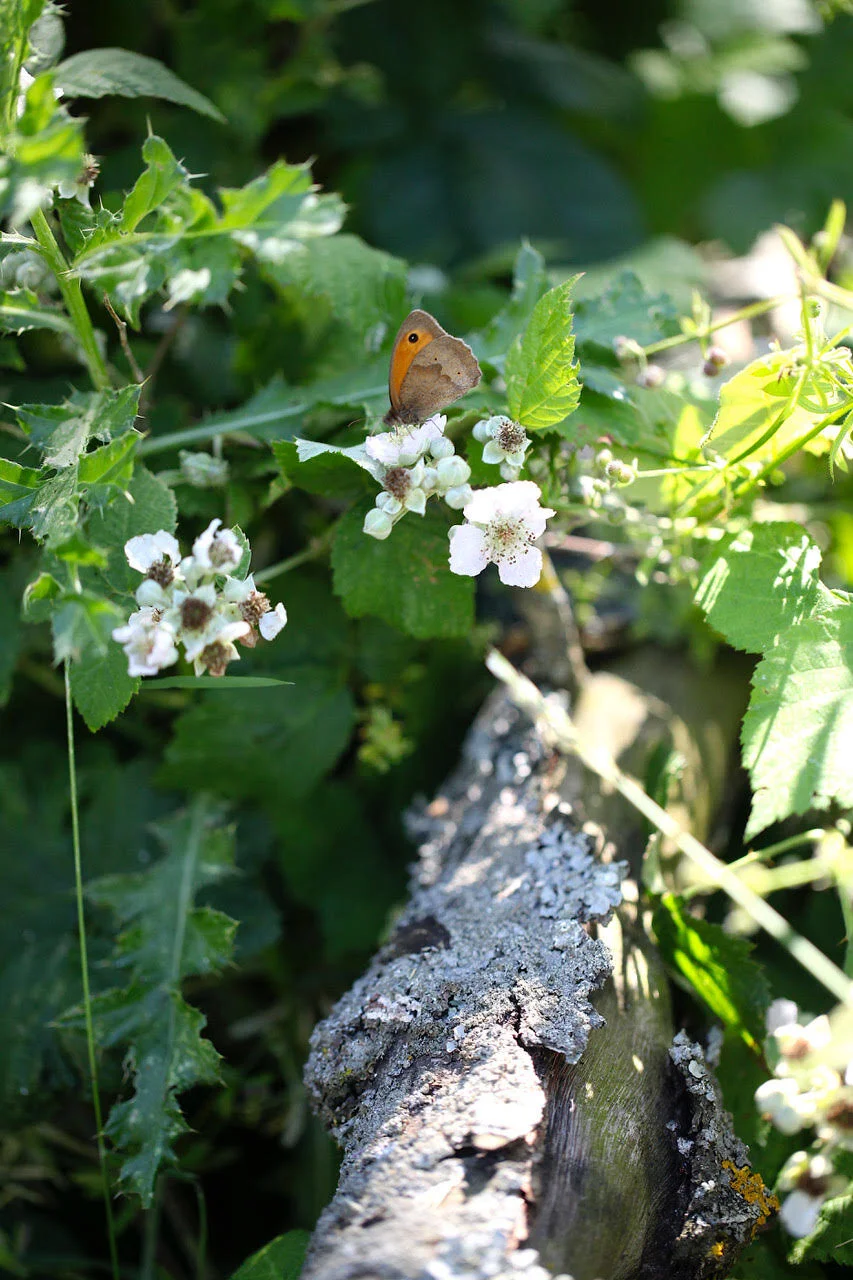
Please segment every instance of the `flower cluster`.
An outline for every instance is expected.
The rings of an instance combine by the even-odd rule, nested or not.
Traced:
[[[780,1218],[789,1234],[802,1238],[814,1229],[824,1200],[844,1192],[847,1180],[835,1173],[832,1157],[834,1151],[853,1151],[853,1049],[834,1043],[831,1022],[825,1015],[803,1024],[799,1022],[797,1006],[789,1000],[775,1000],[767,1011],[768,1051],[778,1059],[773,1078],[763,1083],[755,1093],[755,1103],[762,1115],[784,1134],[792,1135],[810,1127],[816,1129],[816,1152],[797,1151],[786,1163],[780,1175],[779,1189],[789,1193],[781,1205]]]
[[[517,480],[530,441],[524,429],[506,417],[494,417],[475,426],[474,438],[484,444],[483,459],[487,464],[499,464],[507,483],[476,491],[471,488],[469,464],[456,454],[453,442],[444,435],[446,417],[438,414],[422,424],[368,437],[363,449],[382,488],[373,508],[364,519],[363,532],[382,541],[390,535],[395,523],[408,512],[423,515],[429,497],[441,497],[453,510],[461,510],[466,522],[450,529],[450,570],[459,575],[476,576],[490,563],[496,564],[501,580],[509,585],[530,587],[540,579],[543,561],[541,551],[532,544],[544,533],[547,519],[556,512],[540,505],[541,491],[534,482]]]
[[[266,595],[256,589],[252,574],[242,579],[232,575],[243,559],[244,548],[234,531],[220,528],[222,521],[215,518],[193,544],[192,555],[182,558],[178,541],[164,530],[131,538],[124,546],[129,566],[145,576],[135,596],[139,608],[124,625],[112,631],[113,638],[124,647],[130,676],[150,676],[178,661],[180,644],[197,675],[222,676],[230,662],[240,657],[233,641],[239,640],[245,647],[255,647],[259,637],[272,641],[288,621],[283,603],[272,607]]]
[[[382,487],[373,511],[369,512],[364,523],[364,532],[375,538],[382,540],[388,537],[394,525],[408,510],[423,516],[429,496],[440,496],[452,509],[462,509],[473,493],[469,484],[470,468],[464,459],[456,455],[453,442],[444,435],[446,419],[443,415],[436,415],[419,426],[399,429],[368,437],[364,447],[369,458],[379,465]]]

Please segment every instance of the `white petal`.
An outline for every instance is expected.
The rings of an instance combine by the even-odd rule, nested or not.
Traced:
[[[241,580],[231,577],[227,578],[222,590],[222,596],[226,601],[240,604],[256,591],[253,575],[249,574],[245,580]]]
[[[273,640],[285,626],[287,621],[287,613],[283,603],[278,603],[274,609],[261,616],[258,623],[258,628],[262,637],[266,640]]]
[[[781,998],[773,1001],[769,1006],[766,1013],[766,1027],[768,1034],[772,1034],[779,1027],[797,1023],[798,1009],[796,1003],[790,1000]]]
[[[162,560],[177,564],[180,558],[180,548],[175,538],[164,529],[155,533],[138,535],[128,540],[124,548],[129,565],[139,572],[147,573],[152,565]]]
[[[488,560],[485,537],[482,531],[472,524],[453,526],[449,531],[450,547],[450,570],[456,574],[466,576],[476,576],[487,566]]]
[[[464,512],[466,519],[476,524],[489,525],[501,512],[499,490],[505,486],[497,486],[489,488],[474,490],[471,499],[466,505]]]
[[[386,539],[391,533],[393,526],[393,521],[390,514],[384,510],[375,507],[366,514],[363,524],[363,533],[380,540]]]
[[[220,518],[216,518],[211,521],[206,529],[193,543],[193,556],[197,563],[206,567],[210,567],[209,551],[217,530],[223,522]]]
[[[534,547],[530,547],[515,554],[511,560],[498,560],[498,571],[500,579],[506,585],[521,587],[532,587],[538,582],[541,575],[543,559],[541,551]]]
[[[794,1190],[783,1202],[779,1211],[780,1221],[790,1235],[800,1238],[810,1235],[817,1223],[823,1201],[819,1198],[813,1197],[800,1190]]]
[[[489,439],[483,448],[482,459],[485,464],[492,465],[497,465],[506,457],[505,452],[495,440]]]
[[[393,466],[398,464],[400,451],[400,438],[396,432],[386,432],[367,438],[364,445],[366,453],[372,458],[387,466]]]
[[[539,486],[532,481],[515,481],[497,487],[502,512],[507,515],[514,515],[525,519],[540,510],[539,502],[541,497]]]
[[[406,509],[420,515],[425,514],[426,500],[426,495],[423,489],[419,488],[413,488],[409,490],[404,501],[404,505]]]
[[[169,595],[160,584],[152,579],[145,579],[136,590],[135,597],[139,605],[145,607],[161,606],[168,602]]]

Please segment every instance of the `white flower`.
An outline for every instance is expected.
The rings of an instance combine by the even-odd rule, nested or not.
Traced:
[[[266,640],[271,641],[277,636],[287,623],[287,613],[284,604],[279,602],[275,607],[262,615],[258,623],[258,628],[262,637]]]
[[[58,183],[57,190],[60,197],[67,199],[76,198],[86,209],[91,210],[89,193],[98,175],[100,166],[94,156],[86,154],[83,159],[83,168],[74,180],[63,180]]]
[[[363,533],[380,540],[385,540],[390,534],[393,527],[393,518],[386,510],[376,507],[367,513],[363,525]]]
[[[797,1023],[798,1007],[795,1002],[787,999],[775,999],[768,1007],[765,1018],[767,1034],[772,1034],[781,1026]]]
[[[229,622],[218,616],[203,637],[191,643],[185,643],[186,658],[192,662],[197,676],[206,671],[215,676],[223,675],[226,667],[231,661],[239,660],[240,655],[233,643],[234,640],[245,636],[252,630],[246,621]]]
[[[832,1035],[830,1022],[826,1015],[821,1015],[805,1025],[795,1022],[777,1024],[771,1033],[783,1058],[794,1060],[802,1058],[814,1051],[826,1048],[831,1043]]]
[[[846,1187],[846,1179],[835,1172],[831,1159],[820,1153],[811,1156],[805,1151],[797,1151],[787,1160],[779,1176],[779,1190],[791,1192],[782,1203],[779,1215],[783,1225],[790,1234],[799,1238],[809,1235],[814,1230],[823,1204],[826,1200],[843,1192]]]
[[[215,518],[193,544],[193,557],[197,565],[206,572],[226,574],[240,563],[243,555],[243,548],[232,530],[219,528],[222,523],[221,519]]]
[[[506,463],[513,469],[518,470],[523,466],[525,453],[531,443],[523,427],[506,416],[498,415],[475,425],[473,432],[475,439],[484,444],[482,457],[484,463],[494,465]]]
[[[453,510],[462,510],[473,497],[473,490],[468,483],[448,489],[443,495],[444,500]]]
[[[130,567],[141,573],[148,574],[152,567],[162,562],[167,565],[175,566],[179,564],[181,559],[180,547],[175,537],[163,529],[153,534],[144,534],[133,537],[126,542],[124,549]]]
[[[178,658],[174,632],[163,620],[159,610],[144,607],[130,616],[126,624],[113,630],[112,638],[121,644],[128,659],[128,673],[132,676],[146,676],[156,674],[161,668],[173,664]]]
[[[542,568],[542,554],[532,543],[544,532],[547,519],[556,513],[551,509],[540,507],[541,490],[532,481],[517,481],[474,492],[463,510],[467,523],[450,529],[450,568],[453,573],[475,577],[491,562],[497,565],[500,579],[507,585],[531,587],[539,580]]]
[[[797,1238],[808,1236],[815,1228],[823,1203],[823,1197],[814,1197],[803,1191],[796,1190],[784,1199],[779,1210],[779,1219],[787,1232]]]
[[[425,511],[427,492],[424,485],[427,469],[421,459],[410,468],[399,466],[388,467],[383,480],[383,489],[405,509],[423,515]]]
[[[798,1132],[813,1121],[815,1114],[814,1102],[806,1095],[800,1093],[798,1084],[794,1079],[787,1078],[766,1080],[756,1091],[754,1097],[755,1104],[761,1115],[770,1120],[774,1127],[784,1134],[790,1135]]]
[[[430,450],[433,443],[443,436],[446,420],[445,415],[435,415],[421,425],[414,427],[402,427],[395,430],[368,437],[365,442],[365,450],[370,457],[389,467],[412,466]]]

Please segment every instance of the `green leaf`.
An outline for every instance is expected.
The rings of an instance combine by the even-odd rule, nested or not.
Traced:
[[[137,415],[140,387],[134,384],[116,392],[105,390],[88,393],[74,392],[62,405],[22,405],[17,411],[18,422],[44,456],[44,465],[59,469],[69,467],[79,460],[93,439],[108,442],[130,431]],[[93,476],[80,477],[91,481]]]
[[[562,423],[577,407],[580,397],[580,387],[574,355],[574,337],[572,331],[571,291],[576,280],[576,276],[547,293],[537,303],[523,336],[516,337],[507,356],[505,369],[508,408],[511,416],[530,430],[539,430]]]
[[[333,767],[347,745],[355,720],[355,709],[342,672],[332,668],[306,665],[289,670],[294,685],[274,695],[264,688],[248,689],[238,697],[199,700],[180,716],[166,754],[164,776],[172,787],[203,788],[230,798],[263,800],[305,794]]]
[[[680,332],[675,308],[666,294],[651,295],[647,292],[636,274],[631,270],[620,273],[601,295],[591,299],[580,299],[575,304],[574,327],[578,344],[603,348],[613,357],[616,336],[627,336],[644,347]]]
[[[91,883],[86,892],[90,900],[113,911],[123,928],[116,945],[114,967],[130,971],[129,986],[104,991],[92,1004],[99,1042],[123,1047],[134,1077],[134,1096],[113,1106],[105,1131],[122,1154],[120,1183],[149,1206],[159,1168],[174,1160],[173,1140],[187,1129],[176,1096],[190,1087],[219,1081],[218,1053],[201,1035],[206,1018],[183,999],[179,985],[185,977],[216,972],[230,961],[236,924],[221,913],[195,904],[200,892],[233,872],[233,830],[223,826],[221,812],[199,797],[187,814],[179,814],[154,829],[166,853],[143,873],[111,876]],[[80,1026],[83,1012],[75,1008],[61,1019],[65,1026]]]
[[[37,294],[26,288],[20,288],[0,293],[0,331],[19,333],[37,329],[47,329],[74,337],[75,331],[65,312],[59,308],[55,308],[40,300]]]
[[[97,48],[78,53],[61,62],[55,69],[56,82],[67,98],[98,98],[110,95],[134,98],[147,96],[163,99],[188,108],[221,122],[225,119],[216,106],[155,59],[120,48]]]
[[[671,894],[663,894],[654,912],[653,925],[661,953],[666,962],[686,980],[692,990],[725,1025],[737,1033],[752,1049],[760,1049],[765,1033],[764,1017],[769,1001],[769,990],[762,969],[750,956],[753,945],[746,940],[726,933],[720,926],[689,915],[681,899]]]
[[[177,676],[161,678],[146,678],[141,686],[143,690],[162,689],[230,690],[261,688],[292,685],[293,681],[286,681],[270,677],[254,676],[224,676],[218,677]]]
[[[707,437],[713,450],[731,464],[749,458],[766,462],[778,457],[780,453],[814,429],[844,402],[843,393],[831,375],[842,373],[848,381],[853,375],[853,370],[818,364],[808,371],[792,361],[791,352],[777,351],[757,359],[737,373],[721,388],[719,409]],[[816,453],[828,453],[836,427],[826,436],[817,433],[806,447]],[[721,474],[719,486],[725,482]]]
[[[337,235],[322,239],[313,238],[297,245],[279,261],[263,262],[265,274],[281,286],[295,286],[303,295],[324,299],[333,316],[359,333],[365,333],[379,322],[384,322],[401,311],[404,305],[407,271],[403,261],[368,245],[354,235]]]
[[[350,447],[340,447],[317,442],[298,439],[294,441],[281,441],[273,443],[273,453],[284,477],[297,487],[316,495],[351,500],[364,497],[375,491],[384,469],[368,456],[363,444]]]
[[[298,1280],[302,1269],[311,1233],[301,1230],[292,1230],[274,1239],[248,1258],[232,1275],[230,1280]]]
[[[43,482],[42,473],[36,469],[23,467],[16,463],[0,457],[0,520],[19,529],[29,527],[33,505],[39,488]]]
[[[122,611],[111,601],[90,592],[84,592],[78,595],[67,596],[59,603],[52,616],[52,627],[55,663],[59,663],[67,659],[78,662],[93,655],[102,656],[115,646],[110,633],[125,621]]]
[[[824,1202],[815,1230],[809,1236],[797,1241],[794,1245],[790,1257],[795,1265],[811,1260],[830,1262],[840,1267],[853,1264],[853,1232],[850,1227],[853,1220],[853,1192]]]
[[[736,648],[759,654],[772,645],[778,635],[814,612],[823,598],[819,575],[821,551],[801,526],[780,522],[755,525],[739,533],[727,535],[708,552],[700,567],[701,578],[695,601],[704,611],[711,626]]]
[[[351,617],[371,615],[385,619],[400,630],[418,638],[451,637],[467,634],[473,625],[474,588],[472,579],[453,574],[449,570],[448,521],[442,514],[429,510],[424,517],[408,514],[396,525],[387,539],[380,542],[362,533],[364,517],[373,504],[368,499],[348,511],[338,526],[332,551],[333,585]]]
[[[166,143],[155,135],[149,135],[143,144],[142,155],[147,166],[126,198],[121,219],[121,229],[126,232],[134,231],[138,225],[148,214],[162,205],[165,201],[188,177],[188,171],[176,158]]]
[[[104,652],[92,646],[85,651],[79,660],[71,665],[70,678],[73,701],[89,729],[94,732],[113,720],[127,706],[140,684],[139,679],[128,675],[128,659],[119,645],[114,642],[109,644]]]
[[[83,121],[70,116],[64,106],[56,101],[52,73],[38,75],[26,91],[23,111],[5,136],[0,154],[0,218],[8,218],[16,225],[21,224],[50,199],[55,185],[63,181],[75,181],[83,166]]]
[[[750,773],[755,798],[746,833],[749,839],[775,821],[816,808],[825,809],[835,801],[844,809],[853,805],[853,771],[850,767],[850,746],[853,736],[853,602],[838,593],[836,607],[803,619],[782,633],[775,647],[767,651],[753,674],[753,693],[742,729],[743,760]]]
[[[103,576],[113,590],[129,594],[139,586],[141,576],[128,565],[123,547],[130,538],[143,533],[152,533],[162,529],[174,534],[177,523],[177,506],[173,493],[165,482],[142,466],[136,466],[128,491],[129,498],[121,494],[89,519],[89,533],[93,543],[108,550],[108,565]]]

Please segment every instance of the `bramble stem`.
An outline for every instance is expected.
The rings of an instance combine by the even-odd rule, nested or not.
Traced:
[[[96,337],[84,298],[79,280],[70,276],[68,265],[43,211],[39,209],[32,214],[31,222],[43,256],[56,279],[68,313],[74,327],[92,382],[96,389],[103,390],[110,388],[111,384],[106,365],[97,344]]]
[[[763,314],[790,300],[791,295],[785,294],[748,305],[722,319],[711,324],[694,333],[682,333],[655,343],[643,348],[643,353],[646,357],[690,342],[699,341],[710,334],[743,320]]]
[[[115,1229],[109,1183],[100,1099],[93,1023],[83,900],[82,867],[73,720],[70,680],[70,663],[67,659],[64,664],[67,748],[69,771],[69,790],[71,814],[77,920],[79,940],[81,976],[91,1091],[96,1130],[96,1138],[107,1227],[112,1275],[114,1280],[119,1280],[120,1276]]]

